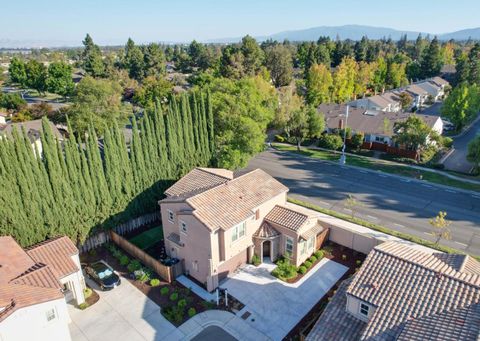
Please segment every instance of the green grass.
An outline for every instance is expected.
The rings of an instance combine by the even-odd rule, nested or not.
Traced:
[[[161,226],[159,226],[148,230],[140,234],[129,240],[132,243],[143,250],[147,249],[152,246],[163,238],[163,230]]]
[[[363,226],[371,229],[377,231],[400,238],[405,240],[447,253],[456,254],[464,254],[464,253],[456,249],[441,245],[438,245],[433,242],[408,234],[396,231],[389,228],[360,219],[355,217],[353,219],[351,216],[328,209],[296,199],[288,197],[288,202],[302,206],[328,215]],[[471,256],[475,258],[480,261],[480,256]]]
[[[480,184],[475,184],[455,179],[450,178],[441,174],[436,173],[425,170],[425,171],[390,163],[380,160],[349,155],[347,158],[347,164],[359,167],[380,171],[391,174],[399,175],[411,178],[416,178],[418,179],[421,174],[423,180],[433,183],[474,191],[480,191]],[[297,150],[295,146],[272,144],[276,149],[283,151],[292,152],[314,158],[331,161],[338,161],[340,156],[336,153],[321,150],[311,149],[304,147],[299,151]]]

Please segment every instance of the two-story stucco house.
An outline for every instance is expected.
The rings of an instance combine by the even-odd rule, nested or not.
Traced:
[[[78,255],[78,250],[68,237],[56,238],[36,245],[26,250],[22,249],[11,236],[0,237],[0,341],[32,340],[40,341],[55,340],[71,340],[68,325],[70,319],[67,309],[66,302],[73,299],[77,305],[84,302],[83,290],[85,286]]]
[[[386,93],[363,98],[355,100],[350,102],[349,105],[355,108],[387,112],[397,112],[401,110],[400,100],[397,94],[393,92],[386,92]]]
[[[480,339],[480,263],[468,255],[437,253],[430,253],[399,242],[387,242],[378,246],[371,251],[360,269],[354,277],[343,282],[306,339],[308,341],[326,341],[335,340],[352,341],[363,340],[388,341],[392,340],[405,341],[472,341]]]
[[[165,199],[159,201],[165,238],[166,251],[169,256],[184,260],[186,272],[205,286],[210,291],[214,290],[222,279],[226,278],[229,274],[252,259],[254,254],[266,261],[275,261],[280,255],[289,255],[293,264],[298,266],[304,261],[319,247],[317,237],[325,230],[318,222],[316,218],[291,207],[286,201],[288,188],[260,169],[236,176],[230,171],[224,169],[202,168],[195,168],[167,190]]]

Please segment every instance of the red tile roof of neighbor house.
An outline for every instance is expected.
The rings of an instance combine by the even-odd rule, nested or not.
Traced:
[[[75,267],[75,271],[79,270],[71,259],[71,256],[79,252],[67,237],[61,237],[41,243],[27,250],[22,249],[12,237],[3,235],[0,239],[0,310],[0,322],[16,310],[28,306],[62,298],[60,279],[73,270],[72,263]]]
[[[342,335],[337,339],[350,340],[455,340],[459,341],[478,340],[480,336],[480,264],[468,255],[446,255],[438,253],[429,254],[398,242],[386,242],[373,249],[348,287],[346,294],[372,305],[375,309],[365,326],[357,329],[357,335],[351,336]],[[330,319],[326,310],[312,330],[312,335],[319,335],[318,331],[325,325],[324,321]],[[336,316],[337,325],[351,318],[349,313]],[[321,337],[311,339],[326,340]]]
[[[223,183],[186,199],[186,202],[193,208],[193,215],[197,218],[210,229],[214,230],[219,228],[228,229],[245,220],[255,214],[254,210],[259,206],[272,198],[288,191],[288,188],[283,185],[261,169],[257,169]]]

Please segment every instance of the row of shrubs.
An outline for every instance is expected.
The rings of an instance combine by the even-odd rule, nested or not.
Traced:
[[[300,274],[305,274],[316,262],[324,257],[325,252],[321,250],[317,250],[301,265],[297,268],[295,265],[291,264],[289,255],[284,256],[276,262],[277,267],[272,271],[272,275],[284,281],[296,278]]]
[[[165,286],[160,289],[161,296],[165,296],[169,295],[169,300],[173,303],[162,310],[163,315],[170,321],[178,324],[182,322],[185,314],[185,309],[189,318],[194,316],[197,313],[195,308],[191,307],[186,310],[187,305],[193,303],[193,297],[190,296],[190,289],[187,288],[183,289],[175,289],[170,294],[170,288],[167,286]],[[184,298],[179,298],[181,294]]]
[[[303,275],[304,274],[308,271],[307,270],[311,268],[313,264],[319,260],[323,259],[324,255],[324,252],[321,250],[317,250],[310,256],[308,260],[306,260],[303,264],[298,267],[298,273]]]

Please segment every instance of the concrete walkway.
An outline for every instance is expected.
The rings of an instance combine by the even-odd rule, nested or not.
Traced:
[[[176,282],[177,281],[186,287],[191,289],[191,291],[192,291],[200,297],[207,301],[216,301],[216,295],[210,293],[206,290],[191,280],[187,277],[183,275],[176,278]]]
[[[227,288],[229,293],[246,305],[237,315],[250,314],[246,320],[249,325],[274,340],[282,340],[290,331],[330,289],[343,275],[347,271],[347,267],[327,259],[323,259],[304,277],[299,282],[290,284],[279,280],[270,274],[275,265],[271,264],[262,264],[258,267],[247,265],[236,274],[228,279],[222,284],[222,288]]]

